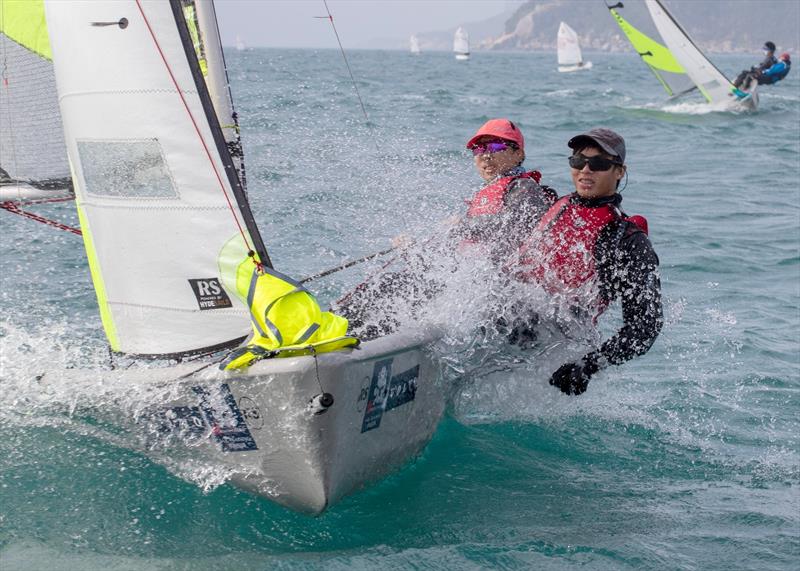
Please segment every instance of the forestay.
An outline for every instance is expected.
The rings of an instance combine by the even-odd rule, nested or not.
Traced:
[[[158,355],[182,354],[235,344],[246,336],[249,324],[247,307],[225,283],[235,283],[238,274],[253,272],[254,260],[247,257],[248,249],[265,264],[270,263],[251,213],[218,116],[226,122],[233,112],[220,102],[227,86],[217,88],[215,107],[203,74],[225,69],[217,37],[212,43],[203,38],[202,11],[195,12],[192,1],[145,2],[140,0],[94,0],[70,2],[46,0],[46,9],[68,154],[72,163],[77,207],[104,328],[113,350],[135,354]],[[191,20],[193,12],[199,16],[197,24]]]
[[[709,102],[717,104],[730,102],[734,86],[705,56],[659,0],[646,0],[647,7],[659,32],[665,43],[674,56],[703,95]]]
[[[0,126],[0,194],[6,198],[17,197],[15,193],[3,192],[12,186],[18,189],[20,185],[48,192],[38,194],[39,197],[58,191],[70,191],[71,182],[57,99],[55,80],[42,0],[0,0]]]
[[[670,96],[678,96],[693,90],[695,86],[685,69],[675,58],[668,48],[656,41],[641,30],[654,26],[641,5],[637,14],[637,4],[629,4],[629,8],[625,8],[628,19],[623,18],[618,11],[624,8],[621,2],[614,7],[609,7],[611,14],[638,54],[647,65]],[[634,26],[631,22],[635,18],[639,27]],[[652,33],[657,34],[657,30],[653,29]]]

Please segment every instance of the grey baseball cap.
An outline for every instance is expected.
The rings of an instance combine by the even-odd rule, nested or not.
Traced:
[[[594,128],[582,134],[572,137],[568,142],[568,146],[572,149],[581,148],[588,143],[597,146],[608,154],[619,158],[620,162],[624,163],[626,154],[625,142],[622,136],[609,129],[600,127],[601,128]]]

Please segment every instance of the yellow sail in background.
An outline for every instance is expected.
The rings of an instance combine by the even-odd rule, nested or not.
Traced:
[[[48,60],[52,59],[51,51],[45,16],[43,0],[0,0],[0,32],[21,45]]]

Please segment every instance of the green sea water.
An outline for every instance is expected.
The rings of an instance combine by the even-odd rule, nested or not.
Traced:
[[[78,237],[2,213],[0,361],[0,560],[1,570],[344,569],[796,569],[800,560],[800,74],[794,72],[781,84],[762,88],[760,109],[754,113],[719,112],[695,97],[666,103],[659,84],[635,55],[587,54],[595,68],[582,73],[558,74],[554,54],[476,53],[469,62],[456,62],[451,54],[354,51],[348,55],[369,119],[365,119],[338,51],[249,50],[226,55],[246,153],[249,196],[272,260],[279,270],[299,278],[386,247],[395,234],[428,237],[445,217],[459,213],[480,184],[463,143],[491,117],[511,117],[526,134],[526,166],[542,170],[544,181],[563,194],[570,190],[566,140],[591,126],[606,125],[625,135],[630,179],[623,193],[626,212],[646,215],[661,267],[667,325],[648,355],[598,374],[586,394],[576,399],[557,394],[531,364],[476,380],[483,390],[458,394],[430,445],[417,460],[376,485],[349,497],[317,519],[300,515],[231,487],[209,465],[177,470],[149,459],[130,442],[94,419],[109,393],[93,384],[44,392],[35,379],[40,372],[102,363],[107,355],[84,253]],[[322,300],[331,302],[381,265],[377,260],[312,284]],[[715,63],[730,77],[758,60],[744,56],[714,56]],[[450,365],[470,369],[476,356],[443,346],[437,349]],[[75,224],[74,205],[42,206],[36,211]],[[455,312],[439,317],[460,327],[469,318]],[[612,308],[602,330],[612,331],[619,308]]]

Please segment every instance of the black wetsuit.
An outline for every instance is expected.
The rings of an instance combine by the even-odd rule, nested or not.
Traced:
[[[734,80],[734,86],[738,88],[744,83],[748,75],[751,75],[757,79],[759,84],[763,83],[760,78],[762,72],[770,68],[778,61],[772,52],[770,52],[761,63],[756,66],[752,67],[748,70],[743,70]]]
[[[659,334],[663,324],[663,316],[658,268],[659,261],[646,233],[631,221],[619,219],[612,222],[601,231],[595,250],[596,270],[602,299],[609,303],[617,299],[621,301],[624,325],[595,352],[611,364],[620,364],[648,351]],[[621,195],[616,194],[611,197],[592,200],[580,199],[585,206],[597,206],[610,203],[618,207],[622,200]]]
[[[594,250],[596,278],[601,302],[604,307],[619,299],[621,303],[624,324],[614,335],[584,357],[601,368],[607,364],[620,364],[648,351],[653,344],[663,326],[663,318],[658,267],[659,261],[646,233],[632,221],[626,220],[624,216],[612,221],[600,231]],[[518,308],[507,317],[500,317],[496,323],[498,331],[506,333],[509,343],[525,347],[533,347],[537,343],[540,315]],[[620,194],[596,199],[585,199],[574,193],[569,202],[592,208],[610,204],[618,208],[623,198]],[[587,321],[592,318],[584,308],[573,307],[571,313],[581,321]]]

